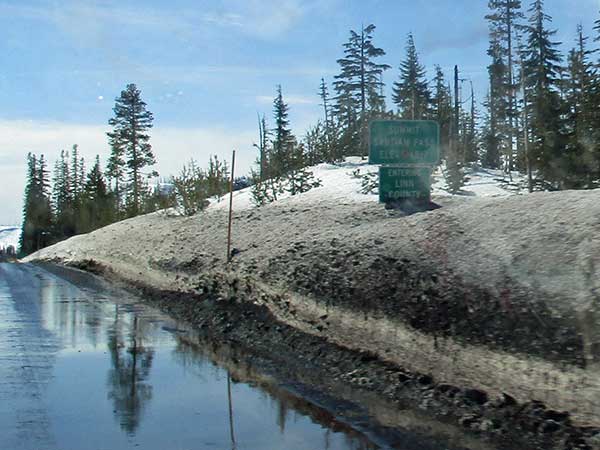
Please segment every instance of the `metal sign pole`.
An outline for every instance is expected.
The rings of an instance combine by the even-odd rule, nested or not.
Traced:
[[[231,175],[229,189],[230,193],[229,206],[228,233],[227,236],[227,256],[226,260],[228,264],[231,259],[231,239],[232,221],[233,191],[234,174],[235,160],[235,150],[233,150],[231,166]]]

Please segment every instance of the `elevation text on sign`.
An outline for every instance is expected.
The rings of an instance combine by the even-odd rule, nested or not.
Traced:
[[[369,157],[369,164],[412,164],[437,165],[439,157],[439,126],[435,121],[386,120],[371,121],[369,141],[370,146]]]

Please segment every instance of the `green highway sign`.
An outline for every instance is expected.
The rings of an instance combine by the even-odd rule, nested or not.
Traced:
[[[410,166],[381,166],[379,169],[379,198],[381,203],[386,203],[410,199],[411,200],[426,201],[430,201],[431,173],[432,169],[428,167]]]
[[[370,122],[369,135],[369,164],[406,164],[437,165],[439,158],[439,125],[436,121],[406,120],[378,120]]]

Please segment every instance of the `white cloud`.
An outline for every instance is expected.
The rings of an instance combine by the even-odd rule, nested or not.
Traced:
[[[66,31],[81,28],[86,28],[92,32],[97,26],[116,25],[124,25],[134,27],[154,28],[176,30],[182,27],[187,28],[191,22],[188,14],[167,14],[162,10],[147,8],[134,8],[108,3],[101,4],[92,2],[88,3],[70,0],[66,0],[58,3],[39,4],[35,6],[23,4],[0,4],[0,12],[23,18],[48,21],[54,23]]]
[[[221,14],[213,13],[207,13],[202,16],[202,19],[205,23],[218,25],[221,26],[225,26],[244,27],[243,18],[239,14],[231,13],[225,13]]]
[[[14,224],[20,221],[26,171],[26,156],[28,152],[43,154],[50,163],[50,168],[58,157],[61,149],[70,150],[73,144],[78,144],[81,153],[89,165],[98,153],[104,161],[108,155],[109,151],[105,133],[110,127],[57,122],[19,121],[5,121],[0,121],[0,179],[3,187],[0,191],[0,223]],[[156,167],[162,177],[177,174],[183,164],[193,158],[203,167],[212,153],[222,159],[230,160],[232,150],[236,149],[236,174],[242,175],[247,173],[256,157],[255,150],[251,144],[256,140],[254,130],[237,130],[224,127],[213,127],[209,129],[165,127],[156,127],[151,132],[151,141],[158,163]]]
[[[278,36],[287,31],[302,18],[307,10],[307,3],[299,0],[280,0],[276,2],[260,0],[229,0],[222,3],[221,8],[202,16],[205,24],[237,29],[242,32],[263,38],[270,38]]]
[[[136,8],[124,6],[111,1],[105,2],[82,2],[78,0],[63,0],[59,2],[42,2],[35,5],[19,3],[10,4],[4,3],[0,4],[0,15],[5,16],[49,23],[66,36],[70,37],[75,45],[97,49],[106,48],[106,54],[114,59],[116,63],[122,65],[128,62],[119,59],[119,53],[115,43],[115,30],[125,30],[138,33],[162,33],[170,38],[177,37],[187,40],[192,36],[197,37],[202,34],[200,13],[195,10],[186,11],[145,7]]]
[[[161,31],[179,35],[197,35],[206,32],[208,28],[225,28],[261,38],[274,38],[288,31],[311,12],[322,11],[338,0],[222,0],[218,2],[211,2],[211,6],[181,8],[149,7],[128,7],[113,1],[103,2],[83,2],[76,0],[64,0],[60,2],[44,2],[33,5],[20,3],[8,4],[0,4],[0,15],[45,21],[55,24],[62,32],[74,36],[79,43],[98,43],[101,38],[110,40],[115,27],[122,27],[127,29],[142,28],[152,32]]]

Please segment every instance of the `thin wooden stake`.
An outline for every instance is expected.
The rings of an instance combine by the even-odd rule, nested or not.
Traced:
[[[227,240],[227,256],[226,260],[228,264],[231,260],[231,237],[232,223],[233,215],[232,217],[233,203],[233,188],[234,178],[235,156],[235,150],[233,150],[231,166],[231,174],[229,190],[230,190],[229,211],[228,231]]]

